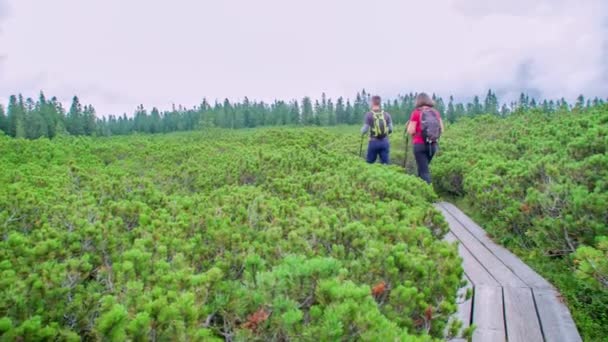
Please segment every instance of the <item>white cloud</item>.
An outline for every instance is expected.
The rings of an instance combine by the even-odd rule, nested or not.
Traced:
[[[41,89],[66,101],[77,93],[85,103],[93,103],[101,114],[130,112],[139,104],[169,108],[171,103],[198,104],[204,95],[210,99],[250,97],[263,100],[300,98],[305,95],[319,96],[322,91],[332,96],[351,96],[362,88],[388,96],[401,92],[421,90],[462,97],[475,93],[482,94],[490,87],[498,89],[505,99],[522,91],[553,98],[563,96],[572,99],[580,93],[601,97],[608,95],[608,2],[601,0],[492,0],[412,1],[384,0],[373,2],[338,0],[334,1],[228,0],[219,2],[136,0],[79,1],[73,0],[38,1],[32,0],[0,0],[0,15],[9,2],[12,12],[0,22],[0,56],[5,55],[4,68],[0,68],[0,96],[21,92],[34,96]]]

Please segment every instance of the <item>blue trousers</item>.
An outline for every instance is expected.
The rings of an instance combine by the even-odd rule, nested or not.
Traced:
[[[369,163],[374,163],[377,159],[379,155],[380,161],[383,164],[388,164],[389,160],[390,146],[388,138],[382,139],[372,139],[369,141],[366,161]]]

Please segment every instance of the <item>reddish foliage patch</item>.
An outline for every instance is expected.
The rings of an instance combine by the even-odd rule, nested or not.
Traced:
[[[433,316],[433,310],[432,306],[429,306],[425,311],[425,316],[427,320],[427,321],[431,321]]]
[[[381,282],[375,285],[372,289],[372,294],[374,297],[378,297],[385,293],[386,289],[386,283],[383,281],[381,281]]]
[[[260,308],[259,310],[249,316],[247,322],[243,324],[243,328],[249,329],[253,331],[256,331],[259,325],[265,321],[267,320],[270,315],[270,312],[263,308]]]

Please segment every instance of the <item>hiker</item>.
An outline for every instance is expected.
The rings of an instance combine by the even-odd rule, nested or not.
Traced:
[[[431,178],[429,166],[433,157],[438,150],[438,139],[444,130],[444,126],[439,112],[434,107],[434,101],[425,93],[421,93],[417,95],[415,109],[412,113],[407,128],[407,133],[413,137],[413,148],[418,170],[418,176],[431,185]]]
[[[362,136],[366,134],[369,130],[369,139],[366,162],[370,163],[374,163],[379,156],[382,164],[389,164],[389,157],[390,147],[388,135],[392,133],[393,129],[392,119],[389,113],[383,111],[381,107],[381,100],[380,96],[373,96],[372,99],[371,111],[366,113],[363,126],[361,129]]]

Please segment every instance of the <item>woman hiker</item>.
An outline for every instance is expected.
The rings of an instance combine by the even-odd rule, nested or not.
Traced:
[[[407,133],[413,137],[413,145],[414,155],[417,163],[418,171],[418,176],[431,185],[431,176],[429,166],[433,157],[438,150],[438,140],[441,134],[444,130],[444,126],[440,114],[434,107],[434,101],[425,93],[421,93],[417,95],[415,109],[411,114],[410,120],[407,129]]]

